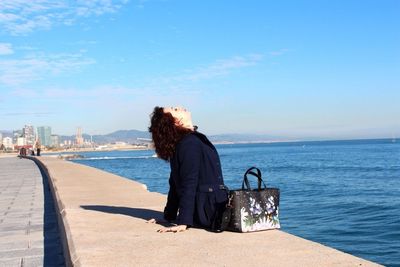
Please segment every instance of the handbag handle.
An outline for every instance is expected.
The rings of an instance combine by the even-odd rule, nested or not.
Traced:
[[[258,183],[258,190],[261,190],[261,182],[264,186],[264,190],[266,187],[266,185],[262,178],[260,169],[259,169],[255,167],[251,167],[245,172],[244,177],[242,184],[242,190],[244,190],[246,185],[247,190],[251,190],[250,183],[249,183],[247,175],[249,174],[254,176],[257,177]]]

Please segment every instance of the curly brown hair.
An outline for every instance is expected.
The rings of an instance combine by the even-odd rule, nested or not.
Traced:
[[[193,130],[175,125],[175,119],[170,112],[165,113],[163,107],[156,106],[153,112],[150,116],[150,123],[149,131],[151,134],[157,156],[166,161],[169,161],[174,155],[177,143],[185,136],[193,131]]]

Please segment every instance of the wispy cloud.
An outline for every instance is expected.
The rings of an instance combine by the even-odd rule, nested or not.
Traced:
[[[286,48],[284,48],[274,51],[269,52],[269,55],[274,56],[280,56],[285,54],[290,51],[290,50]]]
[[[186,82],[197,82],[205,80],[210,80],[217,77],[229,75],[243,68],[247,68],[255,65],[262,61],[264,56],[260,54],[253,54],[242,56],[236,56],[225,59],[219,59],[209,64],[181,71],[183,74],[159,77],[146,84],[141,87],[107,86],[107,85],[90,88],[68,88],[62,87],[56,88],[30,89],[24,88],[22,81],[37,79],[39,74],[43,75],[49,73],[55,74],[88,64],[95,63],[90,59],[85,59],[82,54],[70,55],[72,54],[62,54],[64,55],[43,56],[39,58],[28,58],[18,61],[10,61],[6,64],[0,62],[0,82],[11,85],[15,85],[11,95],[16,97],[29,98],[39,98],[44,100],[77,99],[88,101],[93,100],[100,101],[98,100],[118,99],[122,100],[156,94],[161,95],[174,93],[179,94],[197,94],[204,90],[195,85],[190,87],[194,89],[189,91]],[[164,90],[167,86],[168,90]]]
[[[182,75],[172,76],[174,77],[168,77],[161,79],[163,81],[167,83],[189,81],[193,82],[210,79],[220,76],[228,75],[234,71],[240,69],[247,67],[254,66],[263,59],[263,54],[251,54],[244,56],[236,56],[231,58],[225,59],[220,59],[208,65],[202,66],[192,69],[184,70]]]
[[[55,88],[43,90],[43,94],[48,98],[103,98],[107,98],[115,96],[126,96],[134,94],[140,90],[135,89],[131,89],[123,87],[111,86],[103,86],[95,88],[84,90],[75,89]]]
[[[78,99],[108,98],[114,96],[123,97],[140,94],[142,90],[141,88],[129,88],[114,86],[103,86],[90,89],[64,88],[50,88],[38,90],[39,89],[15,89],[11,92],[13,96],[28,98],[34,98],[38,97],[49,100],[54,99],[58,99],[62,98],[71,99],[75,98]]]
[[[145,7],[145,3],[149,0],[139,0],[137,5],[135,6],[139,8],[144,8]]]
[[[64,0],[57,1],[49,0],[1,0],[0,9],[0,25],[3,30],[13,35],[20,35],[29,33],[37,29],[49,29],[54,25],[61,24],[70,25],[75,23],[80,18],[87,18],[93,16],[99,16],[108,13],[114,13],[129,1],[125,0],[78,0],[74,1]]]
[[[9,55],[14,53],[13,48],[12,50],[12,45],[9,43],[0,43],[0,56],[3,55]]]
[[[86,65],[95,64],[94,60],[85,56],[82,52],[77,53],[48,54],[40,53],[35,53],[18,59],[0,60],[0,84],[4,84],[10,86],[15,86],[27,83],[35,80],[39,80],[50,75],[58,75],[75,71]]]
[[[11,91],[11,96],[27,98],[32,99],[40,96],[40,94],[37,90],[29,89],[24,89],[18,88],[20,89],[15,89]]]
[[[11,112],[9,113],[5,113],[2,115],[7,116],[28,116],[41,117],[45,117],[55,115],[58,113],[50,112]]]
[[[17,116],[17,113],[24,113],[32,110],[41,113],[49,110],[53,112],[58,112],[61,116],[71,112],[87,117],[89,113],[98,116],[108,116],[109,114],[123,110],[129,110],[147,105],[156,99],[164,98],[157,96],[142,88],[110,86],[95,86],[91,88],[64,87],[39,89],[27,88],[13,89],[10,93],[6,94],[11,98],[18,99],[23,103],[29,102],[29,110],[20,107],[13,110],[13,114],[8,114],[8,117],[12,115]],[[44,107],[48,110],[43,110]]]

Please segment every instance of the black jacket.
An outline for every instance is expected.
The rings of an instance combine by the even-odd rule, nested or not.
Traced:
[[[205,135],[195,132],[186,136],[177,144],[176,151],[173,157],[170,161],[171,171],[169,182],[170,186],[168,197],[167,204],[164,210],[164,218],[171,221],[176,219],[177,224],[193,226],[211,227],[219,210],[224,206],[227,200],[227,192],[224,185],[220,161],[217,151]]]

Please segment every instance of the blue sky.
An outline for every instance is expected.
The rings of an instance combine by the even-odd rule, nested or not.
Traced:
[[[50,125],[57,134],[74,134],[78,125],[88,134],[103,134],[122,129],[147,130],[149,116],[154,106],[181,105],[191,110],[194,122],[206,134],[233,133],[257,133],[295,139],[308,138],[353,138],[400,137],[400,0],[292,1],[200,1],[88,0],[84,1],[20,0],[0,0],[0,130],[20,129],[27,123],[35,126]]]

